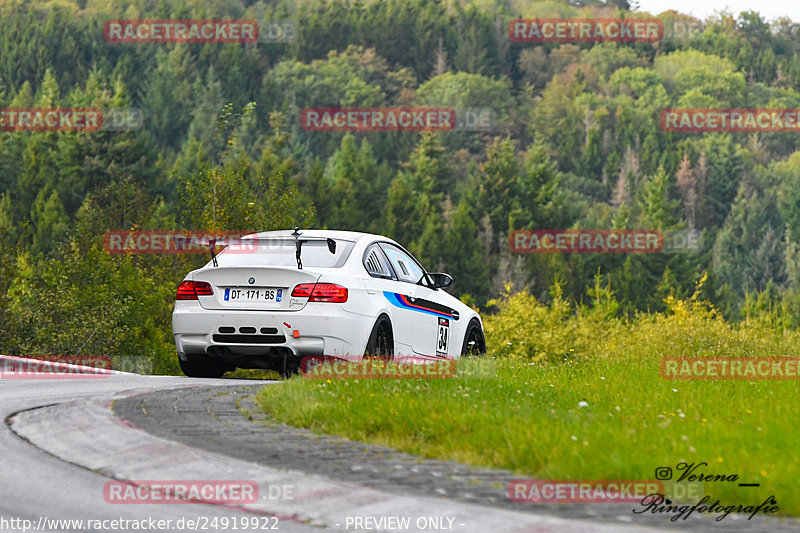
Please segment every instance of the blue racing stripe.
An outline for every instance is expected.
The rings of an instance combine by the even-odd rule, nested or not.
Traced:
[[[409,305],[403,300],[399,294],[387,291],[382,291],[387,300],[393,305],[402,309],[408,310],[445,318],[453,318],[453,314],[436,311],[431,309],[423,309]],[[420,300],[424,302],[426,300]]]

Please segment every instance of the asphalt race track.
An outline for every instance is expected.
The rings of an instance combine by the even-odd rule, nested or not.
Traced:
[[[29,531],[277,531],[296,532],[347,531],[450,531],[470,533],[635,532],[680,530],[739,531],[800,531],[796,521],[750,522],[730,516],[721,528],[710,522],[675,524],[660,516],[643,522],[624,510],[601,505],[516,507],[504,497],[510,473],[477,469],[440,461],[428,461],[386,449],[313,434],[271,423],[256,411],[251,395],[267,382],[116,374],[90,379],[0,379],[0,402],[4,423],[0,432],[3,460],[0,488],[0,532]],[[148,483],[181,482],[187,484],[242,483],[257,487],[257,498],[210,503],[125,502],[109,500],[109,486],[135,488]],[[76,520],[84,523],[60,524],[53,520]]]
[[[4,423],[0,437],[0,445],[3,450],[2,482],[0,486],[0,515],[10,522],[0,523],[2,532],[23,531],[21,524],[15,524],[11,519],[28,519],[37,527],[40,519],[121,519],[140,520],[149,518],[172,519],[174,525],[179,518],[195,519],[200,515],[211,517],[247,517],[246,513],[233,509],[215,505],[183,504],[161,505],[157,504],[111,505],[104,501],[103,488],[109,478],[77,465],[66,462],[30,444],[15,434]],[[33,379],[0,381],[0,403],[4,420],[16,412],[38,407],[97,397],[111,397],[133,390],[139,391],[177,388],[201,381],[168,377],[116,376],[100,379],[59,379],[55,380]],[[281,530],[303,532],[319,530],[302,524],[281,522]],[[51,528],[43,531],[100,531],[95,529]]]

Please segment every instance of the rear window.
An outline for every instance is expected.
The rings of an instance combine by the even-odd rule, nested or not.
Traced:
[[[251,244],[244,238],[241,244],[236,244],[228,246],[217,255],[219,267],[230,266],[282,266],[297,267],[295,243],[293,239],[259,239]],[[331,253],[326,241],[314,241],[304,242],[302,246],[301,257],[303,267],[320,268],[339,268],[345,263],[353,247],[355,242],[337,239],[335,253]]]

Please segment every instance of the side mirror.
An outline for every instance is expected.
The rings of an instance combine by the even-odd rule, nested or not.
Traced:
[[[449,274],[443,273],[428,273],[434,283],[434,288],[446,288],[450,286],[453,282],[453,278]]]

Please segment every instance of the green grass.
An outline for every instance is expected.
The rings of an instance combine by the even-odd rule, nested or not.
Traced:
[[[496,357],[460,361],[458,375],[451,379],[423,380],[315,380],[298,377],[259,392],[260,406],[280,422],[394,448],[428,457],[511,470],[522,476],[549,479],[653,479],[656,467],[704,461],[703,473],[740,475],[739,482],[761,483],[761,488],[739,488],[736,483],[704,483],[705,494],[729,504],[757,504],[773,493],[783,513],[800,514],[795,492],[800,434],[794,427],[800,416],[798,381],[670,381],[661,377],[658,366],[662,356],[763,356],[800,355],[800,335],[757,322],[730,325],[717,317],[712,310],[691,302],[670,302],[671,312],[665,315],[644,315],[630,321],[603,317],[585,310],[566,315],[556,304],[546,308],[524,295],[505,298],[500,313],[486,321],[489,346],[503,346]],[[528,320],[515,325],[523,306]]]
[[[227,372],[224,377],[230,379],[242,379],[265,380],[276,380],[281,379],[279,373],[271,370],[251,369],[247,369],[237,368],[235,371]]]

